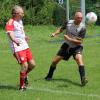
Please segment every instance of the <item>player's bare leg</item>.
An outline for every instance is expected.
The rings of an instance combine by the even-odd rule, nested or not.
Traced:
[[[28,77],[27,77],[29,72],[30,72],[34,69],[36,65],[34,59],[33,59],[29,61],[28,62],[28,68],[26,72],[25,85],[26,86],[28,86],[29,82],[28,81]]]
[[[76,54],[75,59],[79,67],[79,71],[81,80],[81,85],[84,86],[85,86],[88,81],[87,80],[85,76],[85,68],[83,67],[85,67],[83,62],[82,55],[80,54]]]
[[[28,67],[27,74],[34,69],[36,65],[34,59],[33,59],[29,61],[28,62]]]

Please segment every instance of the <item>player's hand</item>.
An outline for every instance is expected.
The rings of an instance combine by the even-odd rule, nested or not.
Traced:
[[[17,46],[20,46],[20,42],[16,40],[16,42],[15,42]]]
[[[29,41],[29,37],[27,36],[25,36],[25,40],[28,42]]]
[[[56,35],[53,33],[49,36],[54,37]]]

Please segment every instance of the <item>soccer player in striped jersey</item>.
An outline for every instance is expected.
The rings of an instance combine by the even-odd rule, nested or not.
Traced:
[[[22,19],[24,15],[24,12],[21,6],[15,5],[12,9],[12,18],[8,20],[8,22],[6,24],[6,32],[10,40],[10,45],[12,52],[14,56],[17,60],[20,65],[21,65],[20,76],[20,90],[25,90],[27,85],[28,85],[28,81],[27,76],[30,71],[32,71],[32,70],[35,66],[35,62],[30,49],[27,42],[28,42],[28,37],[25,35],[24,28],[23,24]]]

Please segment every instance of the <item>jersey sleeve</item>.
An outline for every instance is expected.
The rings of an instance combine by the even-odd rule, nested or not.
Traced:
[[[85,38],[86,30],[85,26],[84,29],[83,27],[79,33],[79,37],[81,38]]]
[[[10,32],[14,30],[14,21],[15,20],[11,19],[6,23],[6,26],[5,27],[6,33]]]

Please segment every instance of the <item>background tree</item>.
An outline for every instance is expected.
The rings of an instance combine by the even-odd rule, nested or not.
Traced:
[[[51,24],[60,25],[66,20],[65,9],[66,9],[65,7],[66,3],[65,2],[67,0],[62,0],[64,1],[64,4],[60,4],[59,5],[58,0],[0,0],[0,26],[4,26],[6,22],[10,17],[11,19],[11,8],[15,5],[17,4],[22,6],[25,10],[25,15],[24,20],[25,24],[37,25],[42,24]],[[100,0],[86,0],[86,13],[91,11],[95,12],[98,16],[98,19],[97,24],[100,25]],[[70,19],[72,19],[75,11],[80,9],[80,0],[69,0],[70,2]]]

